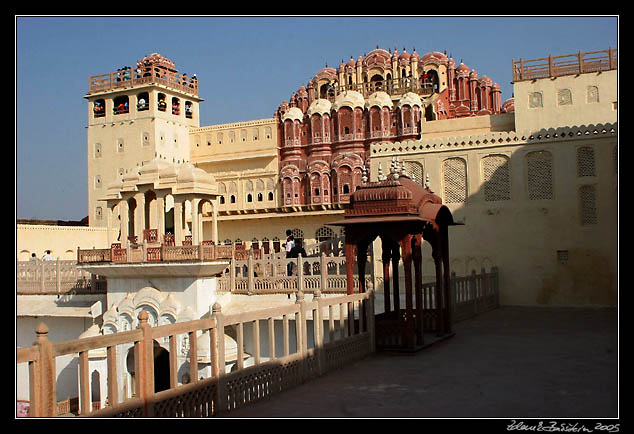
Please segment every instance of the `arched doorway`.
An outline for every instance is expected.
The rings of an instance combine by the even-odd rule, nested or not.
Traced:
[[[153,343],[154,367],[154,392],[159,392],[170,388],[170,375],[169,352],[158,344],[155,340]]]
[[[154,381],[154,392],[156,393],[170,388],[170,374],[169,351],[160,346],[159,342],[153,341],[153,359]],[[131,347],[128,351],[126,358],[126,365],[129,377],[129,383],[127,386],[126,397],[136,397],[136,383],[138,379],[135,374],[134,347]]]

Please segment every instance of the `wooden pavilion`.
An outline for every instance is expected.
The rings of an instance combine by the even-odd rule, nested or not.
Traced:
[[[397,161],[393,160],[389,175],[384,177],[379,166],[379,181],[368,183],[364,173],[364,182],[352,196],[342,220],[330,224],[345,227],[345,249],[347,268],[347,294],[353,294],[353,266],[357,261],[360,292],[365,292],[365,270],[368,248],[377,237],[381,238],[384,282],[384,312],[375,317],[377,349],[416,351],[438,340],[453,336],[451,314],[450,277],[448,244],[448,227],[455,224],[451,212],[431,190],[414,182]],[[424,239],[431,244],[436,276],[435,286],[426,286],[424,291],[422,279],[422,243]],[[405,290],[405,307],[401,307],[401,297],[399,285],[399,261],[402,257],[403,263]],[[392,266],[392,278],[390,281],[390,262]],[[414,275],[412,283],[412,264]]]

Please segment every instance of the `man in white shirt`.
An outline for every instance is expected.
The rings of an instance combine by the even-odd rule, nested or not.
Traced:
[[[287,239],[284,245],[285,245],[286,254],[286,258],[291,258],[291,251],[295,244],[294,238],[292,234],[291,230],[286,230]],[[287,275],[290,276],[292,275],[292,271],[293,265],[292,261],[287,263]]]
[[[42,258],[42,260],[47,261],[53,260],[50,254],[50,250],[47,250],[45,254]]]

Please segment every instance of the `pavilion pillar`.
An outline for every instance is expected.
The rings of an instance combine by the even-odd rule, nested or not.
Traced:
[[[440,240],[442,247],[442,258],[444,274],[443,282],[444,286],[444,300],[445,304],[444,317],[445,325],[444,329],[445,333],[452,333],[452,319],[451,314],[452,310],[451,301],[452,300],[451,291],[450,272],[448,238],[448,226],[444,224],[440,226]]]
[[[422,238],[421,234],[416,234],[414,237],[413,256],[415,279],[415,298],[416,328],[417,345],[423,345],[424,341],[423,301],[422,288]]]
[[[444,325],[443,304],[443,286],[442,263],[442,248],[437,232],[435,234],[432,245],[432,255],[435,265],[435,269],[436,281],[434,299],[435,297],[436,315],[436,327],[437,335],[440,336],[443,334]]]
[[[387,243],[385,239],[382,239],[382,257],[383,271],[384,293],[384,309],[385,313],[389,313],[391,308],[390,295],[390,274],[391,246]]]
[[[391,256],[392,260],[393,290],[393,300],[394,312],[396,313],[396,317],[400,318],[400,300],[399,277],[399,264],[400,256],[399,247],[398,243],[394,243],[392,247],[392,252]]]
[[[112,242],[112,233],[111,235],[112,229],[113,207],[115,205],[107,204],[106,207],[106,225],[107,229],[106,233],[107,237],[107,244],[108,248],[111,246]]]
[[[183,232],[183,200],[180,198],[174,197],[174,218],[175,246],[181,246],[184,239]]]
[[[346,263],[346,272],[347,280],[346,284],[347,290],[347,295],[352,295],[354,292],[353,282],[354,276],[353,278],[354,256],[354,251],[355,245],[346,239],[345,249]]]
[[[201,237],[200,234],[199,220],[200,216],[199,211],[200,198],[194,198],[191,202],[191,207],[192,229],[192,245],[199,245]]]
[[[129,208],[127,200],[121,200],[119,203],[120,227],[120,237],[119,241],[123,244],[121,246],[125,248],[128,238],[129,234]]]
[[[133,234],[137,236],[137,243],[142,243],[143,239],[144,232],[145,226],[145,197],[144,193],[138,192],[135,196],[136,205],[135,214],[135,234]]]
[[[166,193],[162,191],[161,193],[157,193],[156,198],[157,229],[159,242],[163,242],[165,231],[165,199]]]
[[[215,245],[218,245],[218,200],[217,198],[212,201],[212,239]]]
[[[403,342],[406,347],[413,348],[415,347],[414,336],[414,328],[412,286],[412,249],[411,245],[412,239],[412,234],[407,234],[400,240],[404,269],[405,293],[405,326],[403,338]]]

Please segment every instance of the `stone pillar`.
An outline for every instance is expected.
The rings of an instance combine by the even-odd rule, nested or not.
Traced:
[[[137,237],[137,242],[140,243],[143,241],[143,232],[145,228],[145,195],[141,192],[139,192],[134,195],[136,201],[135,220],[135,234]]]
[[[156,198],[156,208],[157,222],[158,240],[162,243],[165,232],[165,199],[166,193],[162,192],[161,193],[157,193]]]
[[[119,240],[124,248],[126,245],[129,234],[129,209],[127,200],[121,200],[119,203],[120,225],[120,233],[121,235]]]
[[[182,198],[178,198],[174,195],[174,225],[175,245],[181,245],[184,239],[183,230],[183,202]]]
[[[192,229],[192,245],[199,245],[202,238],[200,232],[199,222],[200,216],[199,209],[200,199],[196,198],[191,201],[191,207]]]
[[[107,232],[106,230],[107,238],[107,245],[108,249],[111,246],[112,242],[112,234],[111,236],[112,227],[113,205],[107,204],[106,209],[106,222]]]
[[[218,200],[217,198],[212,201],[212,239],[214,243],[214,244],[218,245]]]

